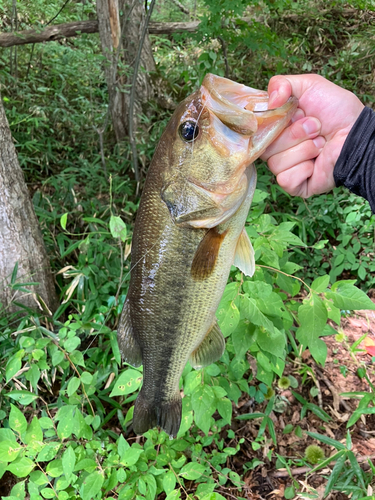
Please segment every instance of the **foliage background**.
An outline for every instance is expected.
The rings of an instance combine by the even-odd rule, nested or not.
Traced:
[[[256,250],[257,270],[253,279],[245,278],[233,267],[217,316],[228,344],[221,361],[197,372],[188,365],[183,374],[183,420],[178,439],[170,441],[164,432],[149,431],[143,439],[134,437],[131,427],[133,404],[141,383],[142,371],[121,364],[115,331],[129,281],[131,231],[139,199],[132,171],[129,144],[115,145],[107,113],[107,95],[99,37],[95,33],[66,40],[3,50],[0,56],[1,93],[19,156],[33,199],[59,289],[61,305],[52,320],[29,311],[21,320],[3,310],[0,319],[0,473],[4,485],[18,483],[0,492],[9,499],[72,498],[168,498],[218,499],[244,496],[244,475],[264,462],[285,468],[286,457],[278,456],[271,411],[287,411],[278,387],[286,362],[293,363],[307,346],[317,362],[324,365],[327,347],[321,338],[336,332],[326,323],[330,318],[337,326],[344,311],[375,308],[364,292],[374,284],[374,220],[367,202],[342,189],[306,201],[289,197],[276,184],[264,165],[258,166],[259,182],[246,228]],[[172,112],[171,107],[197,88],[206,72],[212,72],[257,88],[267,88],[268,78],[277,73],[317,72],[356,93],[367,105],[374,105],[374,6],[372,1],[342,1],[274,0],[259,2],[219,0],[189,1],[183,3],[201,23],[196,34],[151,37],[157,68],[154,79],[158,97],[145,108],[137,141],[139,158],[145,175],[158,139]],[[2,31],[42,28],[59,13],[53,24],[96,17],[94,1],[68,2],[60,13],[62,2],[39,0],[35,2],[0,2]],[[375,472],[363,474],[351,452],[350,432],[362,413],[375,413],[372,384],[351,419],[345,446],[335,440],[337,467],[325,490],[350,492],[353,498],[365,497]],[[254,455],[240,467],[233,465],[245,442],[236,433],[233,417],[257,419],[258,437],[251,445]],[[152,18],[156,21],[181,21],[187,18],[173,2],[158,1]],[[324,423],[331,419],[292,377],[288,381],[300,393],[302,412],[313,412]],[[247,415],[237,410],[238,401],[252,401],[253,412]],[[24,293],[15,271],[11,284],[17,294]],[[291,498],[299,491],[293,480],[284,497]],[[370,365],[360,374],[371,382],[374,365]],[[98,132],[103,130],[105,144],[101,147]],[[293,464],[306,464],[304,457]]]

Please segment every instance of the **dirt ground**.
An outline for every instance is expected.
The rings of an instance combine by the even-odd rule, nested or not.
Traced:
[[[298,426],[304,431],[316,432],[345,443],[347,431],[346,424],[359,400],[340,395],[345,392],[370,391],[368,382],[356,374],[360,363],[365,363],[371,381],[375,383],[375,365],[370,354],[365,351],[351,355],[350,347],[366,333],[367,339],[358,345],[357,349],[365,349],[365,345],[375,345],[375,311],[362,311],[350,317],[343,318],[340,328],[332,324],[338,332],[337,336],[324,337],[328,347],[327,361],[324,368],[317,366],[307,350],[302,359],[288,364],[285,375],[292,375],[300,382],[296,392],[302,395],[306,400],[319,406],[333,418],[329,423],[325,423],[310,411],[301,419],[301,405],[293,396],[290,390],[277,393],[279,398],[284,395],[289,401],[283,413],[272,412],[271,416],[274,423],[277,440],[276,448],[269,439],[269,447],[277,454],[292,459],[291,467],[293,478],[300,484],[300,493],[309,492],[309,487],[313,487],[318,493],[318,499],[322,498],[333,464],[313,475],[306,474],[307,467],[294,465],[296,460],[304,456],[306,447],[311,444],[319,444],[324,450],[325,456],[329,457],[335,452],[334,448],[315,441],[304,433],[282,433],[288,423]],[[256,457],[265,463],[254,470],[248,471],[245,476],[246,487],[241,492],[237,491],[234,495],[248,499],[273,499],[284,498],[285,489],[293,483],[286,469],[276,469],[276,461],[267,459],[267,448],[261,448],[256,454],[250,444],[257,435],[260,424],[254,426],[255,421],[239,421],[237,435],[245,438],[243,457],[235,455],[232,466],[238,465],[242,457],[245,463]],[[364,415],[352,428],[352,449],[364,471],[369,469],[368,458],[375,464],[375,415]],[[339,492],[333,492],[327,498],[341,500],[350,497]],[[366,495],[374,495],[370,487]],[[306,379],[302,385],[302,378],[305,371]],[[314,398],[309,392],[313,387]],[[375,494],[375,483],[372,487]],[[223,492],[224,496],[231,498]]]

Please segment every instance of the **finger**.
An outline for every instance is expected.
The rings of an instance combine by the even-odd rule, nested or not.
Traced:
[[[268,104],[269,109],[271,109],[279,107],[286,103],[288,99],[292,94],[292,88],[290,83],[288,79],[282,75],[278,75],[271,78],[269,82],[268,89],[269,96],[270,96]]]
[[[324,138],[318,136],[317,140],[307,140],[295,146],[275,155],[271,156],[268,161],[268,167],[276,176],[282,172],[291,168],[299,164],[317,157],[321,151],[325,143]]]
[[[308,192],[308,179],[312,176],[314,169],[314,160],[307,160],[284,171],[277,175],[276,179],[279,185],[288,193],[293,196],[300,196],[306,198],[311,195]]]
[[[321,127],[321,123],[318,119],[311,117],[307,117],[296,121],[286,128],[280,136],[274,141],[270,145],[263,154],[261,158],[267,161],[272,156],[289,149],[309,139],[313,139],[319,135]]]
[[[307,90],[316,85],[320,85],[324,82],[328,82],[324,78],[319,75],[311,74],[306,74],[304,75],[278,75],[271,78],[268,87],[268,92],[270,96],[269,103],[269,108],[278,107],[285,103],[290,96],[294,96],[300,99]]]
[[[302,109],[298,108],[297,109],[291,119],[292,124],[293,123],[305,117],[305,113]]]

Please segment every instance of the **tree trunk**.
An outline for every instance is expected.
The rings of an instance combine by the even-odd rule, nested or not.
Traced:
[[[136,55],[145,19],[144,2],[140,0],[96,0],[97,11],[102,51],[105,58],[105,75],[108,87],[109,99],[109,109],[117,141],[119,142],[127,136],[128,126],[129,95]],[[136,96],[134,110],[134,127],[136,131],[138,123],[137,116],[142,110],[142,105],[149,101],[154,94],[149,73],[155,70],[155,65],[147,32],[145,39],[141,56],[141,69],[137,75]],[[120,17],[120,11],[124,12],[124,16]]]
[[[1,99],[0,100],[0,238],[0,294],[1,312],[8,311],[13,311],[17,309],[13,302],[17,302],[33,309],[37,308],[37,296],[39,295],[50,310],[55,311],[57,304],[57,298],[48,260],[38,223],[18,159]],[[31,285],[23,287],[30,290],[30,294],[16,288],[18,284],[37,281],[38,285]],[[18,263],[18,270],[16,278],[12,275]]]

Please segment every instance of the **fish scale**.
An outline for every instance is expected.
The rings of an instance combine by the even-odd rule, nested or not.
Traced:
[[[176,436],[181,422],[181,397],[179,389],[179,380],[188,359],[195,368],[205,366],[219,359],[224,352],[225,342],[216,321],[215,313],[226,285],[231,266],[234,262],[247,274],[254,272],[253,251],[244,228],[256,184],[256,174],[251,153],[252,143],[261,155],[262,143],[256,144],[256,121],[249,111],[231,103],[229,119],[224,113],[229,99],[220,100],[220,93],[214,92],[215,104],[210,107],[210,87],[232,89],[228,83],[254,100],[254,92],[264,101],[266,93],[208,74],[199,90],[180,104],[164,132],[150,166],[136,219],[132,244],[132,269],[129,289],[118,329],[119,346],[124,361],[135,366],[143,365],[143,384],[135,404],[132,429],[139,435],[158,425],[171,436]],[[278,113],[271,110],[266,116],[275,116],[280,125],[279,133],[287,124],[297,103],[293,102]],[[189,119],[198,132],[193,142],[186,142],[179,131],[181,123],[189,132]],[[275,129],[269,130],[259,127],[259,132],[265,145],[276,136]],[[214,134],[219,120],[214,112],[220,117],[220,145]],[[246,137],[247,127],[251,125],[251,132]],[[232,119],[234,130],[230,129]],[[267,126],[273,125],[272,119]]]

